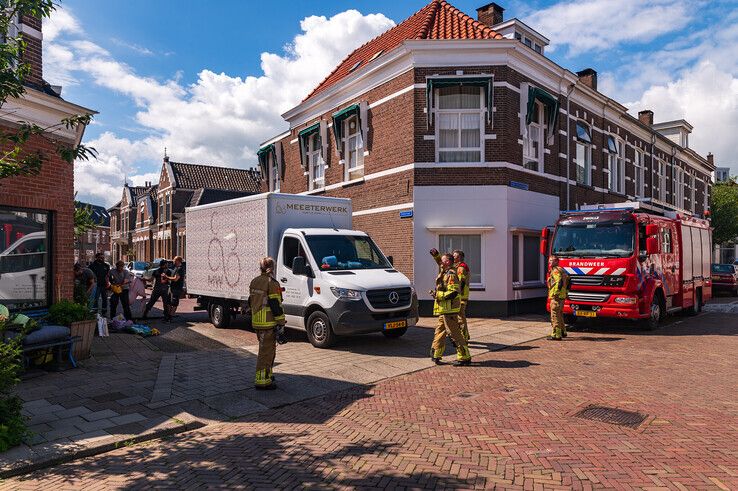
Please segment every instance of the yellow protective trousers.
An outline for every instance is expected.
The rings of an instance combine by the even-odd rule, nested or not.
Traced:
[[[259,344],[256,368],[255,381],[255,386],[268,386],[273,383],[272,374],[273,366],[276,354],[276,336],[274,327],[266,329],[255,329]]]
[[[434,337],[431,349],[431,357],[438,359],[442,358],[444,354],[446,345],[445,343],[447,330],[456,345],[457,356],[457,360],[461,361],[470,360],[471,357],[466,340],[461,331],[458,321],[457,314],[446,314],[438,316],[438,323],[435,330]]]

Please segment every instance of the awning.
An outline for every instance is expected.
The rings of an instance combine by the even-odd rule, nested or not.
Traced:
[[[487,111],[487,119],[490,120],[492,116],[493,102],[493,77],[489,74],[488,76],[468,77],[454,77],[432,78],[427,78],[426,85],[426,92],[428,115],[429,122],[433,107],[434,93],[434,89],[455,86],[472,86],[485,88],[485,99]]]
[[[589,129],[584,123],[578,122],[576,124],[576,136],[577,140],[587,144],[591,144],[592,143],[590,134]]]
[[[547,110],[548,114],[547,123],[549,130],[549,135],[554,135],[557,129],[558,123],[559,104],[558,99],[543,89],[536,87],[529,87],[526,120],[526,126],[531,123],[533,116],[533,112],[535,109],[535,101],[540,102]]]
[[[360,113],[360,108],[359,104],[353,104],[337,112],[332,115],[333,125],[333,130],[337,148],[342,148],[341,141],[343,137],[343,121],[351,116],[356,115],[358,120],[358,128],[361,128]]]
[[[268,173],[268,162],[269,154],[271,154],[275,162],[276,160],[276,153],[274,144],[269,144],[259,149],[257,152],[258,163],[262,174],[262,179],[267,179],[269,174]]]
[[[305,171],[307,168],[307,164],[305,159],[309,147],[308,146],[309,139],[313,134],[318,133],[318,146],[321,147],[320,134],[320,121],[302,130],[298,134],[298,140],[300,152],[300,159],[301,165]]]

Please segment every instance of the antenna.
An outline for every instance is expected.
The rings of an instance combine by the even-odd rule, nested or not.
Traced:
[[[167,147],[164,147],[164,158],[167,158],[168,157],[167,152]]]

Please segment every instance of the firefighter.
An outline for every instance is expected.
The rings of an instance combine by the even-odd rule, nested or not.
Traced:
[[[458,316],[460,308],[460,296],[459,281],[452,263],[452,258],[450,254],[444,254],[441,258],[441,270],[436,279],[436,289],[429,292],[434,297],[434,315],[438,315],[438,321],[431,349],[431,358],[434,363],[440,364],[445,350],[445,342],[447,330],[455,343],[458,358],[453,366],[467,366],[471,364],[471,356],[466,341],[461,332],[458,321]]]
[[[559,266],[559,259],[555,256],[551,261],[551,270],[547,281],[548,291],[548,296],[550,303],[550,312],[552,327],[552,335],[547,339],[558,341],[567,336],[566,327],[564,322],[563,313],[564,302],[567,297],[569,282],[569,276],[563,268]]]
[[[458,318],[462,333],[468,344],[470,338],[466,316],[466,310],[469,298],[469,294],[470,268],[464,261],[465,256],[463,251],[457,249],[453,251],[454,266],[460,283],[460,297],[461,299],[460,310]]]
[[[251,281],[249,303],[252,316],[252,326],[257,334],[259,345],[255,379],[255,389],[260,390],[272,390],[277,388],[273,378],[272,369],[276,353],[276,344],[278,340],[283,344],[283,331],[285,323],[285,318],[282,306],[282,293],[280,285],[273,277],[275,269],[274,260],[270,257],[265,257],[260,262],[261,274]]]

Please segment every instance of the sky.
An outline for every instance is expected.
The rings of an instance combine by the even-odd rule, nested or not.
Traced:
[[[421,9],[429,0],[280,1],[224,0],[209,2],[189,0],[62,0],[61,5],[44,24],[44,77],[50,83],[63,86],[63,98],[99,112],[86,132],[84,142],[99,152],[98,159],[76,163],[75,184],[79,199],[110,207],[121,198],[123,181],[138,185],[157,179],[165,149],[172,160],[247,168],[255,166],[255,153],[260,143],[288,128],[280,115],[303,99],[350,51]],[[589,67],[598,71],[600,91],[627,106],[634,116],[640,109],[653,109],[656,122],[684,118],[694,126],[689,145],[702,155],[713,152],[717,166],[729,166],[738,175],[738,43],[738,0],[614,0],[538,1],[500,0],[506,19],[519,18],[551,40],[546,56],[573,72]],[[452,5],[474,17],[484,0],[451,0]]]

